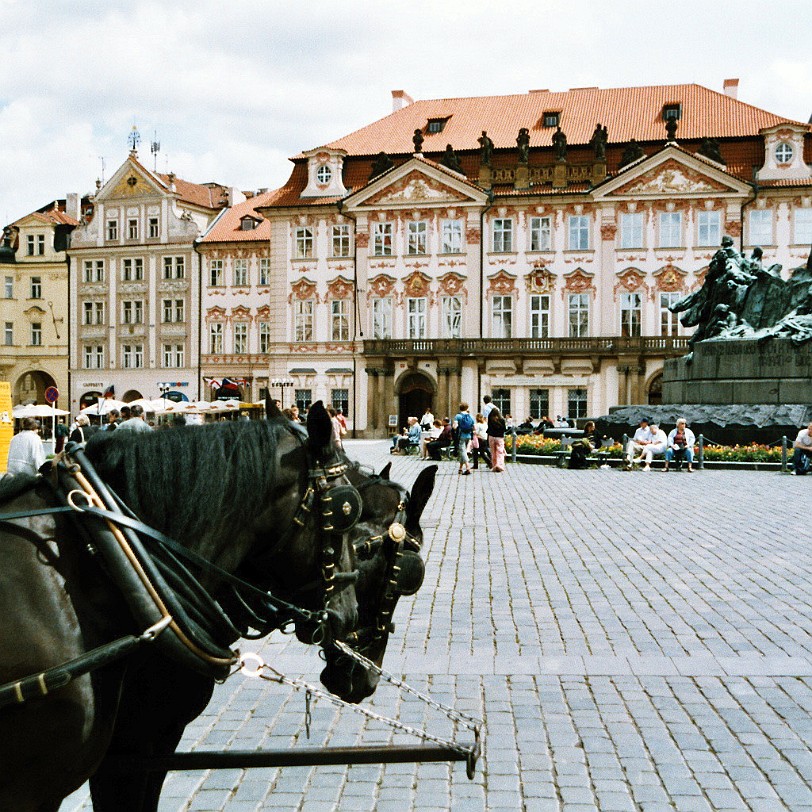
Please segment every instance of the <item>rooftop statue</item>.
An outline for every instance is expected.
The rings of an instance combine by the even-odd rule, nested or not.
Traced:
[[[424,140],[424,136],[420,128],[414,130],[413,138],[412,138],[414,146],[414,153],[417,154],[422,153],[422,149]]]
[[[442,157],[439,162],[440,164],[457,173],[464,174],[463,170],[458,157],[450,144],[448,144]]]
[[[387,171],[393,167],[394,163],[390,157],[385,152],[381,151],[376,156],[372,168],[370,176],[370,180]]]
[[[645,152],[638,142],[633,137],[625,148],[619,166],[621,168],[645,156]]]
[[[688,341],[692,348],[697,341],[748,338],[763,341],[775,336],[790,338],[796,345],[812,339],[812,253],[806,267],[795,269],[787,282],[781,276],[782,265],[776,264],[764,269],[761,261],[762,249],[756,246],[749,260],[733,248],[733,241],[728,235],[722,238],[722,246],[712,258],[702,287],[670,306],[673,313],[683,313],[680,320],[683,326],[698,328]]]
[[[487,136],[487,131],[483,130],[481,136],[478,140],[480,147],[480,161],[483,166],[490,166],[494,147],[494,142]]]
[[[565,134],[559,125],[552,137],[552,142],[557,160],[562,161],[566,159],[567,155],[567,139]]]
[[[598,123],[592,136],[590,143],[594,150],[595,159],[600,160],[606,160],[606,145],[608,141],[608,131],[606,126],[602,127],[600,123]]]
[[[522,127],[519,131],[516,141],[519,154],[519,164],[528,164],[529,160],[529,154],[530,138],[528,128]]]

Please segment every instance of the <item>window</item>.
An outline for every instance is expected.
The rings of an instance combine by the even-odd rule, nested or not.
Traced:
[[[513,252],[513,243],[512,239],[513,233],[513,223],[511,219],[498,218],[493,220],[493,233],[492,250],[495,252]]]
[[[138,220],[134,218],[128,219],[127,234],[129,240],[137,240],[139,236]]]
[[[584,337],[588,335],[589,329],[589,295],[584,293],[578,294],[569,294],[568,309],[569,323],[569,327],[568,331],[569,337]]]
[[[425,297],[407,298],[408,339],[422,339],[426,337],[426,305],[427,301]]]
[[[793,157],[794,151],[792,146],[788,143],[784,142],[780,142],[775,149],[775,159],[778,164],[787,164],[791,162]]]
[[[42,298],[42,278],[39,276],[32,276],[30,283],[30,298],[34,299],[38,299]]]
[[[672,104],[667,104],[663,106],[662,117],[664,121],[671,119],[679,120],[681,117],[681,104],[674,103]]]
[[[772,226],[772,212],[769,210],[763,210],[757,209],[750,212],[749,233],[750,240],[749,241],[750,245],[769,245],[773,243]]]
[[[332,177],[332,171],[329,166],[325,165],[321,165],[317,170],[316,177],[318,184],[323,185],[328,185]]]
[[[83,302],[83,324],[88,325],[101,325],[105,323],[104,315],[105,309],[104,302]]]
[[[245,231],[251,231],[256,229],[258,224],[256,220],[249,216],[244,216],[240,222],[240,230]]]
[[[295,403],[299,409],[300,413],[303,413],[309,409],[312,403],[312,390],[308,389],[294,389],[294,399]]]
[[[333,408],[341,411],[346,418],[349,414],[349,390],[345,388],[331,389],[331,401]]]
[[[143,324],[143,300],[125,300],[122,304],[122,320],[124,324]]]
[[[107,240],[118,240],[118,222],[115,220],[107,220]]]
[[[183,299],[164,299],[162,303],[162,320],[164,323],[183,322],[185,319],[185,303]]]
[[[143,367],[143,344],[124,344],[122,347],[122,368],[127,369],[135,369]]]
[[[639,212],[630,213],[621,213],[621,236],[620,247],[626,249],[643,248],[643,213]]]
[[[372,300],[372,326],[371,330],[373,339],[389,339],[392,335],[391,329],[392,325],[392,302],[391,298],[378,298]]]
[[[659,215],[659,247],[666,248],[680,247],[682,244],[682,218],[680,212],[661,212]]]
[[[640,293],[627,293],[621,293],[620,300],[620,317],[621,335],[629,337],[639,337],[641,334],[641,315],[642,301]]]
[[[184,357],[185,359],[185,349],[183,344],[163,344],[163,368],[181,368],[185,366]]]
[[[441,252],[445,254],[457,254],[462,252],[462,221],[458,220],[443,220],[441,226],[442,243]]]
[[[558,127],[560,122],[560,112],[545,112],[542,119],[544,128]]]
[[[209,325],[209,354],[222,354],[223,350],[223,325],[220,323],[214,323]]]
[[[238,322],[234,324],[234,354],[246,354],[248,351],[248,324],[245,322]]]
[[[104,366],[104,349],[103,345],[86,345],[83,350],[84,369],[102,369]]]
[[[14,342],[13,341],[13,322],[6,321],[4,328],[4,346],[12,346]]]
[[[426,130],[428,134],[434,134],[442,132],[447,121],[447,118],[437,118],[428,120]]]
[[[44,255],[45,251],[45,237],[43,234],[27,235],[27,255],[31,256],[38,255]]]
[[[491,395],[494,406],[499,409],[503,417],[505,417],[512,414],[511,407],[511,390],[504,388],[497,388],[492,390]]]
[[[530,411],[530,415],[536,418],[541,418],[549,415],[549,389],[530,389],[529,393]]]
[[[462,302],[460,296],[444,296],[441,303],[442,309],[442,338],[461,338],[461,322]]]
[[[587,389],[577,388],[568,390],[568,412],[567,416],[571,419],[581,419],[587,417]]]
[[[569,218],[569,250],[589,250],[589,217],[585,215],[571,215]]]
[[[427,225],[425,221],[408,221],[407,226],[407,254],[412,255],[419,255],[426,254],[427,250]]]
[[[332,226],[331,233],[331,255],[334,257],[348,257],[350,254],[350,226],[346,224]]]
[[[163,259],[163,279],[182,279],[185,275],[185,257],[181,256],[176,257],[166,256]]]
[[[85,283],[104,282],[104,260],[85,260],[83,266],[83,280]]]
[[[233,282],[234,286],[240,286],[244,287],[248,285],[248,263],[247,259],[234,259],[233,276]]]
[[[661,336],[677,335],[679,326],[678,318],[678,314],[671,312],[669,308],[679,300],[683,295],[678,292],[660,292],[659,297],[660,323],[660,332]]]
[[[264,286],[269,284],[270,272],[270,258],[260,258],[259,263],[259,285]]]
[[[294,302],[294,341],[313,341],[313,300],[306,300]]]
[[[349,317],[348,313],[349,309],[347,300],[334,300],[330,302],[331,314],[331,326],[330,331],[332,341],[345,341],[349,340]]]
[[[721,239],[720,213],[717,211],[706,211],[698,212],[697,223],[698,227],[697,238],[697,245],[704,246],[716,246],[720,245]]]
[[[259,322],[259,352],[262,354],[267,354],[270,349],[270,338],[271,334],[269,322]]]
[[[512,338],[512,307],[513,301],[511,296],[507,295],[495,295],[492,299],[492,338]]]
[[[122,269],[122,281],[139,281],[143,280],[143,258],[137,258],[133,259],[127,258],[123,260]]]
[[[807,245],[812,243],[812,208],[797,208],[794,213],[794,243]]]
[[[13,276],[5,276],[4,281],[4,298],[9,299],[14,298],[14,280]]]
[[[549,338],[550,311],[550,296],[547,294],[530,296],[530,338]]]
[[[551,225],[551,219],[548,215],[544,217],[533,217],[530,221],[530,251],[550,251],[552,247],[552,243],[551,238],[552,234]]]
[[[393,253],[393,223],[382,223],[378,222],[373,225],[373,256],[391,256]]]
[[[210,275],[209,284],[213,287],[218,287],[223,285],[223,260],[210,260]]]
[[[294,230],[294,257],[297,259],[312,258],[313,254],[313,229],[306,227],[299,227]]]
[[[154,239],[159,237],[159,221],[157,217],[149,217],[148,222],[148,235],[150,239]]]

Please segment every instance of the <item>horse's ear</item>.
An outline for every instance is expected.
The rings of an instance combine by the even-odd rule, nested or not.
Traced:
[[[323,449],[330,445],[332,434],[332,421],[325,408],[322,401],[317,401],[310,406],[307,418],[308,444],[317,455],[322,453]]]
[[[382,470],[379,475],[380,479],[389,480],[390,478],[389,474],[390,474],[392,463],[388,462]]]
[[[407,521],[410,526],[416,525],[419,521],[423,511],[433,491],[436,474],[438,469],[438,465],[431,465],[421,471],[412,487],[407,512]]]
[[[282,417],[282,414],[275,402],[269,395],[266,395],[265,402],[265,407],[266,419],[271,420]]]

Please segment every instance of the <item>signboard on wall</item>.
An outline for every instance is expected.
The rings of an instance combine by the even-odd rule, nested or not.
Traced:
[[[398,419],[398,414],[390,414],[388,418],[388,427],[397,429]]]
[[[10,442],[13,435],[13,415],[12,410],[11,387],[9,382],[4,382],[0,381],[0,473],[5,473],[7,469],[8,453]]]

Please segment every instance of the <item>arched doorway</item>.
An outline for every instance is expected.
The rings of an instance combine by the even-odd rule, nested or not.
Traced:
[[[45,372],[40,370],[25,372],[16,382],[15,389],[14,402],[17,404],[35,402],[38,404],[45,404],[45,399],[44,394],[46,389],[51,386],[57,386],[52,376]]]
[[[408,416],[414,416],[420,420],[427,407],[432,408],[433,398],[436,388],[432,380],[421,373],[411,373],[402,377],[399,382],[399,398],[398,403],[399,415],[398,430],[406,425]]]
[[[122,397],[123,402],[128,403],[141,399],[143,397],[141,393],[137,390],[127,390]]]
[[[663,377],[662,372],[658,373],[650,380],[647,391],[647,401],[648,405],[662,405],[662,389]]]
[[[79,410],[83,409],[94,404],[103,397],[102,393],[98,391],[87,391],[80,396],[79,403]]]

